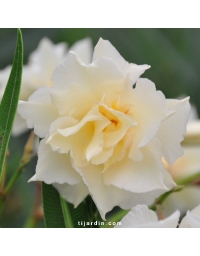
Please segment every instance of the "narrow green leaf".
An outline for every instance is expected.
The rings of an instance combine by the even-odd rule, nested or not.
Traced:
[[[88,211],[88,208],[85,202],[83,201],[78,207],[74,208],[74,206],[70,203],[66,202],[66,200],[64,199],[62,199],[65,206],[65,210],[68,210],[63,212],[66,217],[66,219],[67,227],[82,228],[89,228],[91,227],[90,223],[91,224]],[[85,222],[85,226],[84,224]]]
[[[66,227],[65,223],[65,219],[64,219],[62,207],[59,194],[55,188],[51,185],[48,185],[43,182],[42,184],[43,204],[44,215],[45,227],[48,228],[64,228]]]
[[[17,109],[20,90],[22,73],[23,63],[23,44],[21,31],[19,28],[17,31],[17,40],[15,54],[13,62],[12,68],[8,82],[1,102],[0,109],[0,182],[1,180],[3,168],[4,163],[9,140],[15,115]]]
[[[43,200],[44,217],[45,221],[45,226],[48,228],[87,228],[91,226],[89,225],[86,226],[82,225],[84,221],[90,223],[89,221],[89,217],[87,207],[87,205],[83,202],[76,208],[71,204],[67,202],[66,201],[65,199],[61,198],[59,194],[55,188],[51,185],[48,185],[43,182],[42,184]]]

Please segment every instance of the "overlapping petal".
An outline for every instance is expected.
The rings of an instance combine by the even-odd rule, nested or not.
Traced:
[[[57,110],[52,103],[51,100],[49,92],[50,89],[47,87],[41,87],[36,91],[29,97],[28,102],[23,101],[19,101],[18,112],[22,118],[26,120],[27,126],[29,128],[34,128],[34,130],[35,134],[41,138],[45,137],[48,134],[51,123],[59,117],[59,114]]]
[[[175,162],[176,159],[182,155],[183,155],[183,150],[180,144],[183,140],[184,139],[184,135],[186,132],[186,127],[189,117],[190,109],[189,98],[186,98],[182,100],[167,100],[167,105],[168,109],[175,112],[175,113],[169,116],[160,126],[158,132],[156,136],[159,138],[160,142],[161,142],[163,155],[166,161],[171,165]],[[173,131],[169,132],[172,128],[173,126]]]
[[[102,173],[103,167],[103,165],[88,165],[88,166],[81,168],[74,166],[74,167],[79,173],[82,177],[84,182],[87,186],[92,197],[100,213],[102,218],[105,220],[105,214],[111,210],[114,206],[119,205],[119,203],[127,199],[131,196],[131,193],[127,191],[123,190],[111,185],[109,186],[105,185],[103,179]]]
[[[46,139],[43,139],[40,143],[39,149],[38,152],[38,162],[36,168],[36,174],[29,180],[32,181],[43,181],[48,184],[57,183],[62,184],[67,183],[70,185],[74,185],[79,183],[82,181],[81,177],[72,166],[69,154],[60,154],[56,152],[52,151],[50,145],[46,144]]]
[[[56,183],[51,184],[57,189],[61,196],[69,202],[73,204],[75,208],[83,201],[88,194],[89,192],[87,186],[82,182],[79,183],[74,185],[70,185],[66,183],[62,184]]]
[[[119,53],[116,49],[108,40],[104,40],[101,38],[100,38],[95,48],[93,55],[93,61],[94,61],[102,57],[106,57],[111,59],[118,65],[124,76],[130,75],[129,76],[129,77],[131,80],[132,84],[136,84],[135,83],[138,79],[145,71],[145,70],[150,68],[150,66],[148,65],[137,65],[132,63],[128,63]]]
[[[199,205],[190,212],[188,211],[186,215],[182,220],[179,227],[182,228],[200,228],[200,205]]]
[[[62,64],[58,66],[54,72],[53,76],[53,80],[55,85],[51,92],[52,102],[58,109],[61,115],[65,115],[64,114],[72,116],[76,118],[82,119],[87,112],[92,108],[95,102],[101,102],[104,96],[104,101],[111,103],[122,91],[124,86],[124,79],[122,74],[118,67],[112,60],[108,59],[102,58],[93,63],[89,65],[84,64],[73,52],[70,52],[67,59]],[[85,101],[85,95],[87,95],[87,101]],[[77,108],[78,105],[82,107],[77,109]]]
[[[137,206],[132,208],[130,212],[121,220],[121,225],[116,225],[115,228],[175,228],[177,227],[180,215],[179,211],[174,212],[172,215],[164,220],[158,220],[156,213],[151,210],[145,205],[139,205]]]
[[[161,189],[166,191],[170,189],[165,184],[164,174],[166,170],[162,162],[162,155],[160,149],[160,143],[156,138],[147,146],[142,148],[142,152],[144,157],[142,161],[134,161],[127,156],[122,160],[114,164],[103,173],[104,181],[106,185],[113,185],[122,189],[130,191],[134,193],[143,193],[147,192],[154,190]],[[171,177],[171,184],[175,184]]]
[[[69,50],[69,51],[73,51],[83,62],[87,64],[91,63],[92,59],[92,52],[93,48],[92,46],[92,42],[90,38],[87,38],[80,40],[74,43],[70,49]]]

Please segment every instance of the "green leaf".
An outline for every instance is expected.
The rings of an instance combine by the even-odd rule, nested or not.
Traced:
[[[42,184],[43,200],[44,217],[45,221],[45,226],[48,228],[87,228],[91,226],[86,226],[80,225],[82,221],[89,222],[89,217],[87,207],[87,206],[84,201],[76,208],[71,204],[67,202],[66,201],[65,199],[61,198],[59,194],[55,188],[51,185],[48,185],[43,182]]]
[[[70,203],[66,202],[66,200],[61,198],[62,203],[64,207],[64,212],[63,210],[66,226],[66,227],[70,228],[74,227],[75,228],[88,228],[92,227],[89,225],[85,225],[84,227],[84,223],[91,223],[90,220],[87,206],[85,202],[84,201],[76,208]]]
[[[62,208],[59,194],[55,188],[51,185],[48,185],[43,182],[42,184],[43,204],[44,215],[45,227],[48,228],[64,228],[66,227]]]
[[[1,182],[2,173],[7,149],[14,120],[15,114],[17,109],[21,83],[22,72],[23,64],[23,44],[21,31],[19,28],[17,31],[17,40],[15,54],[13,62],[12,68],[6,88],[1,102],[0,109],[0,180]]]

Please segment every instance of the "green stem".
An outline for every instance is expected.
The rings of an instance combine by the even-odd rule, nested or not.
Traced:
[[[149,205],[149,209],[153,210],[154,211],[158,210],[157,209],[157,206],[160,205],[164,204],[163,203],[169,195],[173,194],[172,193],[181,191],[184,187],[182,186],[178,186],[176,187],[160,196],[159,198],[155,200],[154,205],[153,203],[150,207]]]
[[[3,193],[5,197],[7,196],[13,187],[20,176],[25,167],[28,165],[33,156],[33,155],[25,161],[22,161],[19,166],[17,170],[11,178],[6,187],[5,188],[4,193]]]
[[[64,220],[66,228],[72,228],[74,227],[73,222],[71,218],[70,212],[67,204],[66,200],[61,197],[60,196],[60,200],[63,213]]]
[[[24,228],[35,228],[37,224],[37,220],[33,217],[31,216],[27,221],[24,226]]]
[[[187,185],[191,184],[200,179],[200,172],[198,173],[197,173],[181,180],[176,182],[178,183],[176,184],[183,185]]]

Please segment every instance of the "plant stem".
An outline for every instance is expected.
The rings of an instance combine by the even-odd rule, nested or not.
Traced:
[[[165,218],[162,205],[161,204],[157,204],[156,207],[157,215],[159,220],[161,220],[165,219]]]
[[[24,228],[33,228],[37,226],[38,222],[44,218],[44,214],[42,208],[42,191],[41,182],[37,182],[36,185],[36,193],[34,203],[34,205],[30,215],[26,221],[24,225]]]
[[[34,138],[34,134],[32,131],[29,137],[25,146],[23,155],[20,161],[19,165],[17,169],[6,186],[4,190],[4,183],[0,188],[0,212],[1,214],[4,204],[4,203],[9,193],[13,187],[20,176],[20,175],[24,169],[29,163],[35,154],[33,152]],[[3,190],[2,188],[3,185]]]
[[[32,155],[28,158],[27,159],[27,160],[23,162],[24,161],[21,161],[19,166],[17,170],[12,177],[5,188],[4,193],[3,193],[5,197],[7,196],[15,184],[21,174],[24,169],[29,163],[30,161],[33,157],[33,155]]]
[[[196,181],[200,180],[200,172],[198,173],[197,173],[181,180],[177,181],[177,184],[182,185],[188,185],[194,183]]]

